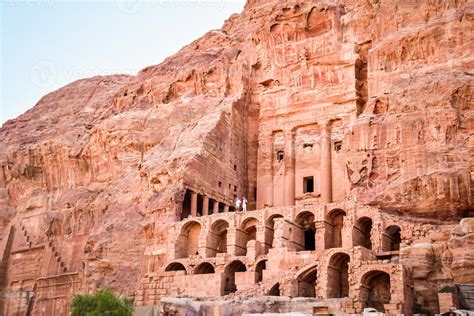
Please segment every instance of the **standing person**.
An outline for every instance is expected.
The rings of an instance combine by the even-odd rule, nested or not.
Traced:
[[[243,212],[246,212],[247,210],[247,204],[248,202],[246,198],[244,197],[243,196],[242,204]]]
[[[235,204],[236,210],[240,210],[241,202],[241,200],[237,197],[236,196]]]

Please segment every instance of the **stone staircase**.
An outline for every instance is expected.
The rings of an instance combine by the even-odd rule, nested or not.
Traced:
[[[65,262],[61,258],[58,245],[57,247],[54,240],[49,238],[46,245],[51,254],[52,259],[52,263],[48,269],[48,274],[59,274],[68,272]],[[20,224],[21,232],[29,249],[33,246],[32,239],[27,230],[24,224]]]
[[[26,243],[29,249],[30,248],[32,247],[32,240],[27,231],[25,226],[22,223],[21,226],[21,231],[23,236],[26,241]]]
[[[59,248],[55,243],[56,242],[52,239],[48,238],[48,242],[47,245],[51,252],[53,263],[53,268],[48,270],[48,272],[53,272],[53,273],[58,270],[59,274],[68,272],[66,265],[62,260],[60,255]]]

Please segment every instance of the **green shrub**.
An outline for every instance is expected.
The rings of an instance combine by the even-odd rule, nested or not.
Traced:
[[[117,316],[131,316],[133,312],[133,307],[132,300],[128,299],[121,299],[117,297],[109,290],[98,291],[94,296],[90,295],[76,295],[72,302],[72,316],[100,316],[104,315]]]

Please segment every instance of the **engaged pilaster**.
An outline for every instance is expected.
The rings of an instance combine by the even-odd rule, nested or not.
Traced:
[[[191,215],[192,217],[196,217],[197,215],[197,193],[193,192],[191,194]]]
[[[209,197],[205,196],[203,196],[203,198],[202,215],[204,216],[208,215],[209,207]]]
[[[289,206],[295,204],[295,161],[294,138],[295,134],[294,130],[285,130],[285,153],[286,157],[284,161],[285,161],[285,205]]]
[[[216,200],[214,200],[213,205],[213,214],[217,214],[219,211],[219,202]]]
[[[266,205],[273,206],[273,161],[273,134],[266,134],[268,135],[263,135],[263,137],[259,139],[258,158],[257,183],[257,209],[263,208]]]
[[[330,121],[325,121],[320,123],[321,135],[321,201],[324,203],[332,203],[332,173],[331,140],[331,128]]]

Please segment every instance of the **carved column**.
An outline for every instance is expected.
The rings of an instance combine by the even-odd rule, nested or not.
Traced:
[[[203,200],[202,213],[203,216],[208,215],[209,205],[209,197],[207,196],[203,196]]]
[[[191,215],[192,217],[196,217],[197,215],[197,193],[193,192],[191,194]]]
[[[241,244],[243,240],[246,240],[245,236],[245,232],[239,229],[235,228],[229,228],[227,232],[227,253],[231,255],[232,256],[240,256],[245,255],[246,251],[246,245]]]
[[[315,245],[317,250],[327,249],[326,246],[326,222],[324,221],[315,221],[315,227],[316,231],[315,238]]]
[[[216,200],[214,200],[213,209],[213,214],[217,214],[219,211],[219,202]]]
[[[343,226],[342,231],[342,247],[346,248],[350,248],[353,247],[352,240],[353,227],[351,217],[349,216],[344,216]]]
[[[287,222],[284,218],[275,218],[274,221],[274,237],[272,245],[273,249],[274,248],[288,247],[288,238],[286,230]]]
[[[256,240],[259,241],[261,249],[258,250],[261,251],[263,252],[261,253],[266,253],[267,248],[265,243],[266,227],[265,225],[257,225],[256,230]]]
[[[224,211],[225,213],[229,212],[229,205],[225,204],[224,207]]]
[[[320,123],[321,129],[321,201],[324,203],[332,203],[332,172],[331,149],[331,129],[329,120],[324,122]]]
[[[259,140],[258,156],[257,183],[257,209],[261,209],[266,205],[273,206],[273,155],[274,157],[273,148],[273,134],[267,134],[262,136]]]
[[[286,130],[285,133],[285,160],[284,158],[285,164],[285,205],[289,206],[295,204],[295,162],[294,139],[295,134],[293,130]]]

